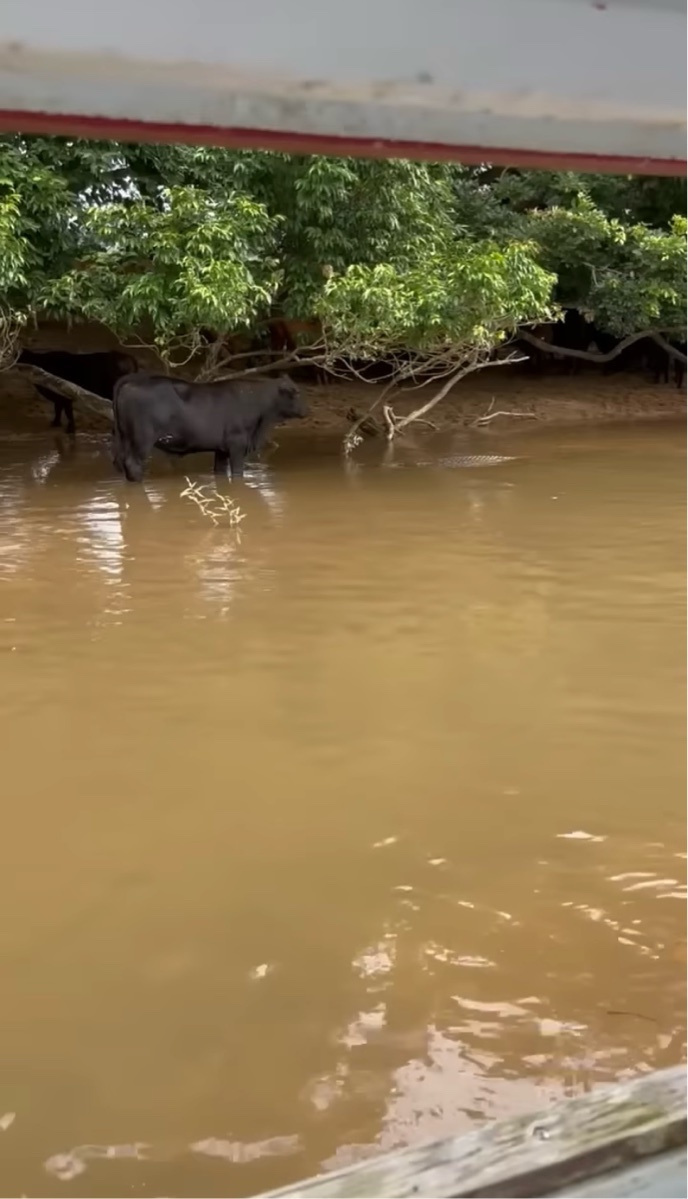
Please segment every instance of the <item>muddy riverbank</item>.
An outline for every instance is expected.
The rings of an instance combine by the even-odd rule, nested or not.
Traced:
[[[506,414],[494,417],[489,423],[496,428],[515,426],[523,430],[540,425],[565,425],[670,418],[680,418],[686,411],[686,393],[668,385],[654,385],[641,376],[633,374],[610,377],[589,373],[570,378],[553,376],[537,378],[515,371],[504,380],[498,372],[487,370],[461,383],[427,415],[440,432],[470,427],[497,412]],[[312,415],[310,421],[313,427],[330,431],[341,425],[351,407],[363,415],[382,392],[382,388],[358,383],[336,383],[329,387],[308,389]],[[398,391],[391,399],[395,414],[406,415],[431,398],[440,385],[414,390]]]
[[[440,432],[473,426],[480,418],[498,411],[515,414],[497,417],[484,427],[489,430],[516,427],[524,431],[537,427],[657,419],[680,419],[686,414],[686,393],[672,385],[654,385],[638,374],[603,375],[592,371],[573,377],[546,376],[538,378],[518,370],[487,370],[462,382],[428,415]],[[300,428],[307,432],[344,433],[351,427],[346,415],[353,409],[362,416],[382,393],[382,387],[353,381],[336,380],[326,386],[302,385],[312,413]],[[41,432],[53,414],[50,406],[35,393],[29,384],[7,378],[0,390],[0,429]],[[398,392],[391,397],[394,411],[402,416],[432,397],[434,387]],[[86,433],[107,428],[107,421],[90,412],[77,413],[78,427]],[[413,433],[422,434],[422,426],[417,426]]]

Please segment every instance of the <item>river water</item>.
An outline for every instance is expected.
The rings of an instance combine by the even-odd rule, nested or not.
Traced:
[[[222,516],[216,526],[183,491],[185,469],[202,483],[208,459],[157,463],[141,489],[115,479],[102,442],[81,437],[74,452],[50,436],[5,439],[0,450],[2,715],[0,880],[0,1188],[2,1195],[247,1195],[377,1151],[457,1131],[681,1059],[685,1044],[684,595],[684,429],[659,424],[409,444],[388,457],[374,444],[345,467],[335,445],[281,432],[279,453],[233,492],[245,514],[240,539]],[[456,453],[513,453],[517,460],[490,468],[459,469]]]

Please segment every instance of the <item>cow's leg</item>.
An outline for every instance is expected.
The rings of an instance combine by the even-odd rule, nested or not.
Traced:
[[[231,477],[233,480],[242,478],[244,474],[244,463],[246,454],[244,446],[232,446],[229,450],[229,461],[231,469]]]
[[[229,474],[230,459],[228,454],[220,451],[216,451],[214,457],[214,462],[213,467],[215,475],[221,476],[226,478]]]
[[[116,470],[120,473],[124,473],[124,456],[121,441],[116,429],[112,435],[111,444],[111,455],[113,464]]]
[[[662,383],[669,384],[669,356],[660,351],[655,361],[654,382],[656,386]]]
[[[147,422],[133,430],[125,424],[124,431],[119,423],[119,435],[121,439],[121,453],[123,470],[128,481],[133,482],[142,482],[146,466],[157,440],[156,432]]]
[[[140,460],[131,453],[125,453],[122,458],[122,466],[126,479],[130,482],[141,482],[143,479],[145,462]]]
[[[58,393],[40,385],[36,385],[36,390],[40,396],[52,404],[54,412],[53,419],[50,424],[50,427],[57,428],[61,428],[61,419],[63,408],[63,397]]]
[[[148,455],[141,452],[139,447],[130,443],[126,437],[122,438],[119,431],[115,428],[111,444],[112,460],[116,470],[124,475],[129,482],[142,482],[145,466]]]
[[[74,436],[76,432],[73,405],[72,400],[63,397],[62,402],[62,410],[65,414],[67,422],[66,428],[69,435]]]

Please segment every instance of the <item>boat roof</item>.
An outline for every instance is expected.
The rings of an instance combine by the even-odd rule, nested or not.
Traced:
[[[318,152],[659,174],[686,173],[686,8],[682,0],[346,0],[345,5],[313,0],[176,0],[120,0],[113,6],[76,0],[5,0],[0,47],[0,129],[136,140],[178,141]]]

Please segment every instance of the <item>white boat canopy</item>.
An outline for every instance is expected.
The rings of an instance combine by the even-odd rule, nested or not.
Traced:
[[[396,156],[634,173],[685,174],[686,144],[686,6],[681,0],[217,0],[4,0],[0,44],[0,129],[114,138],[267,147],[294,151]]]

